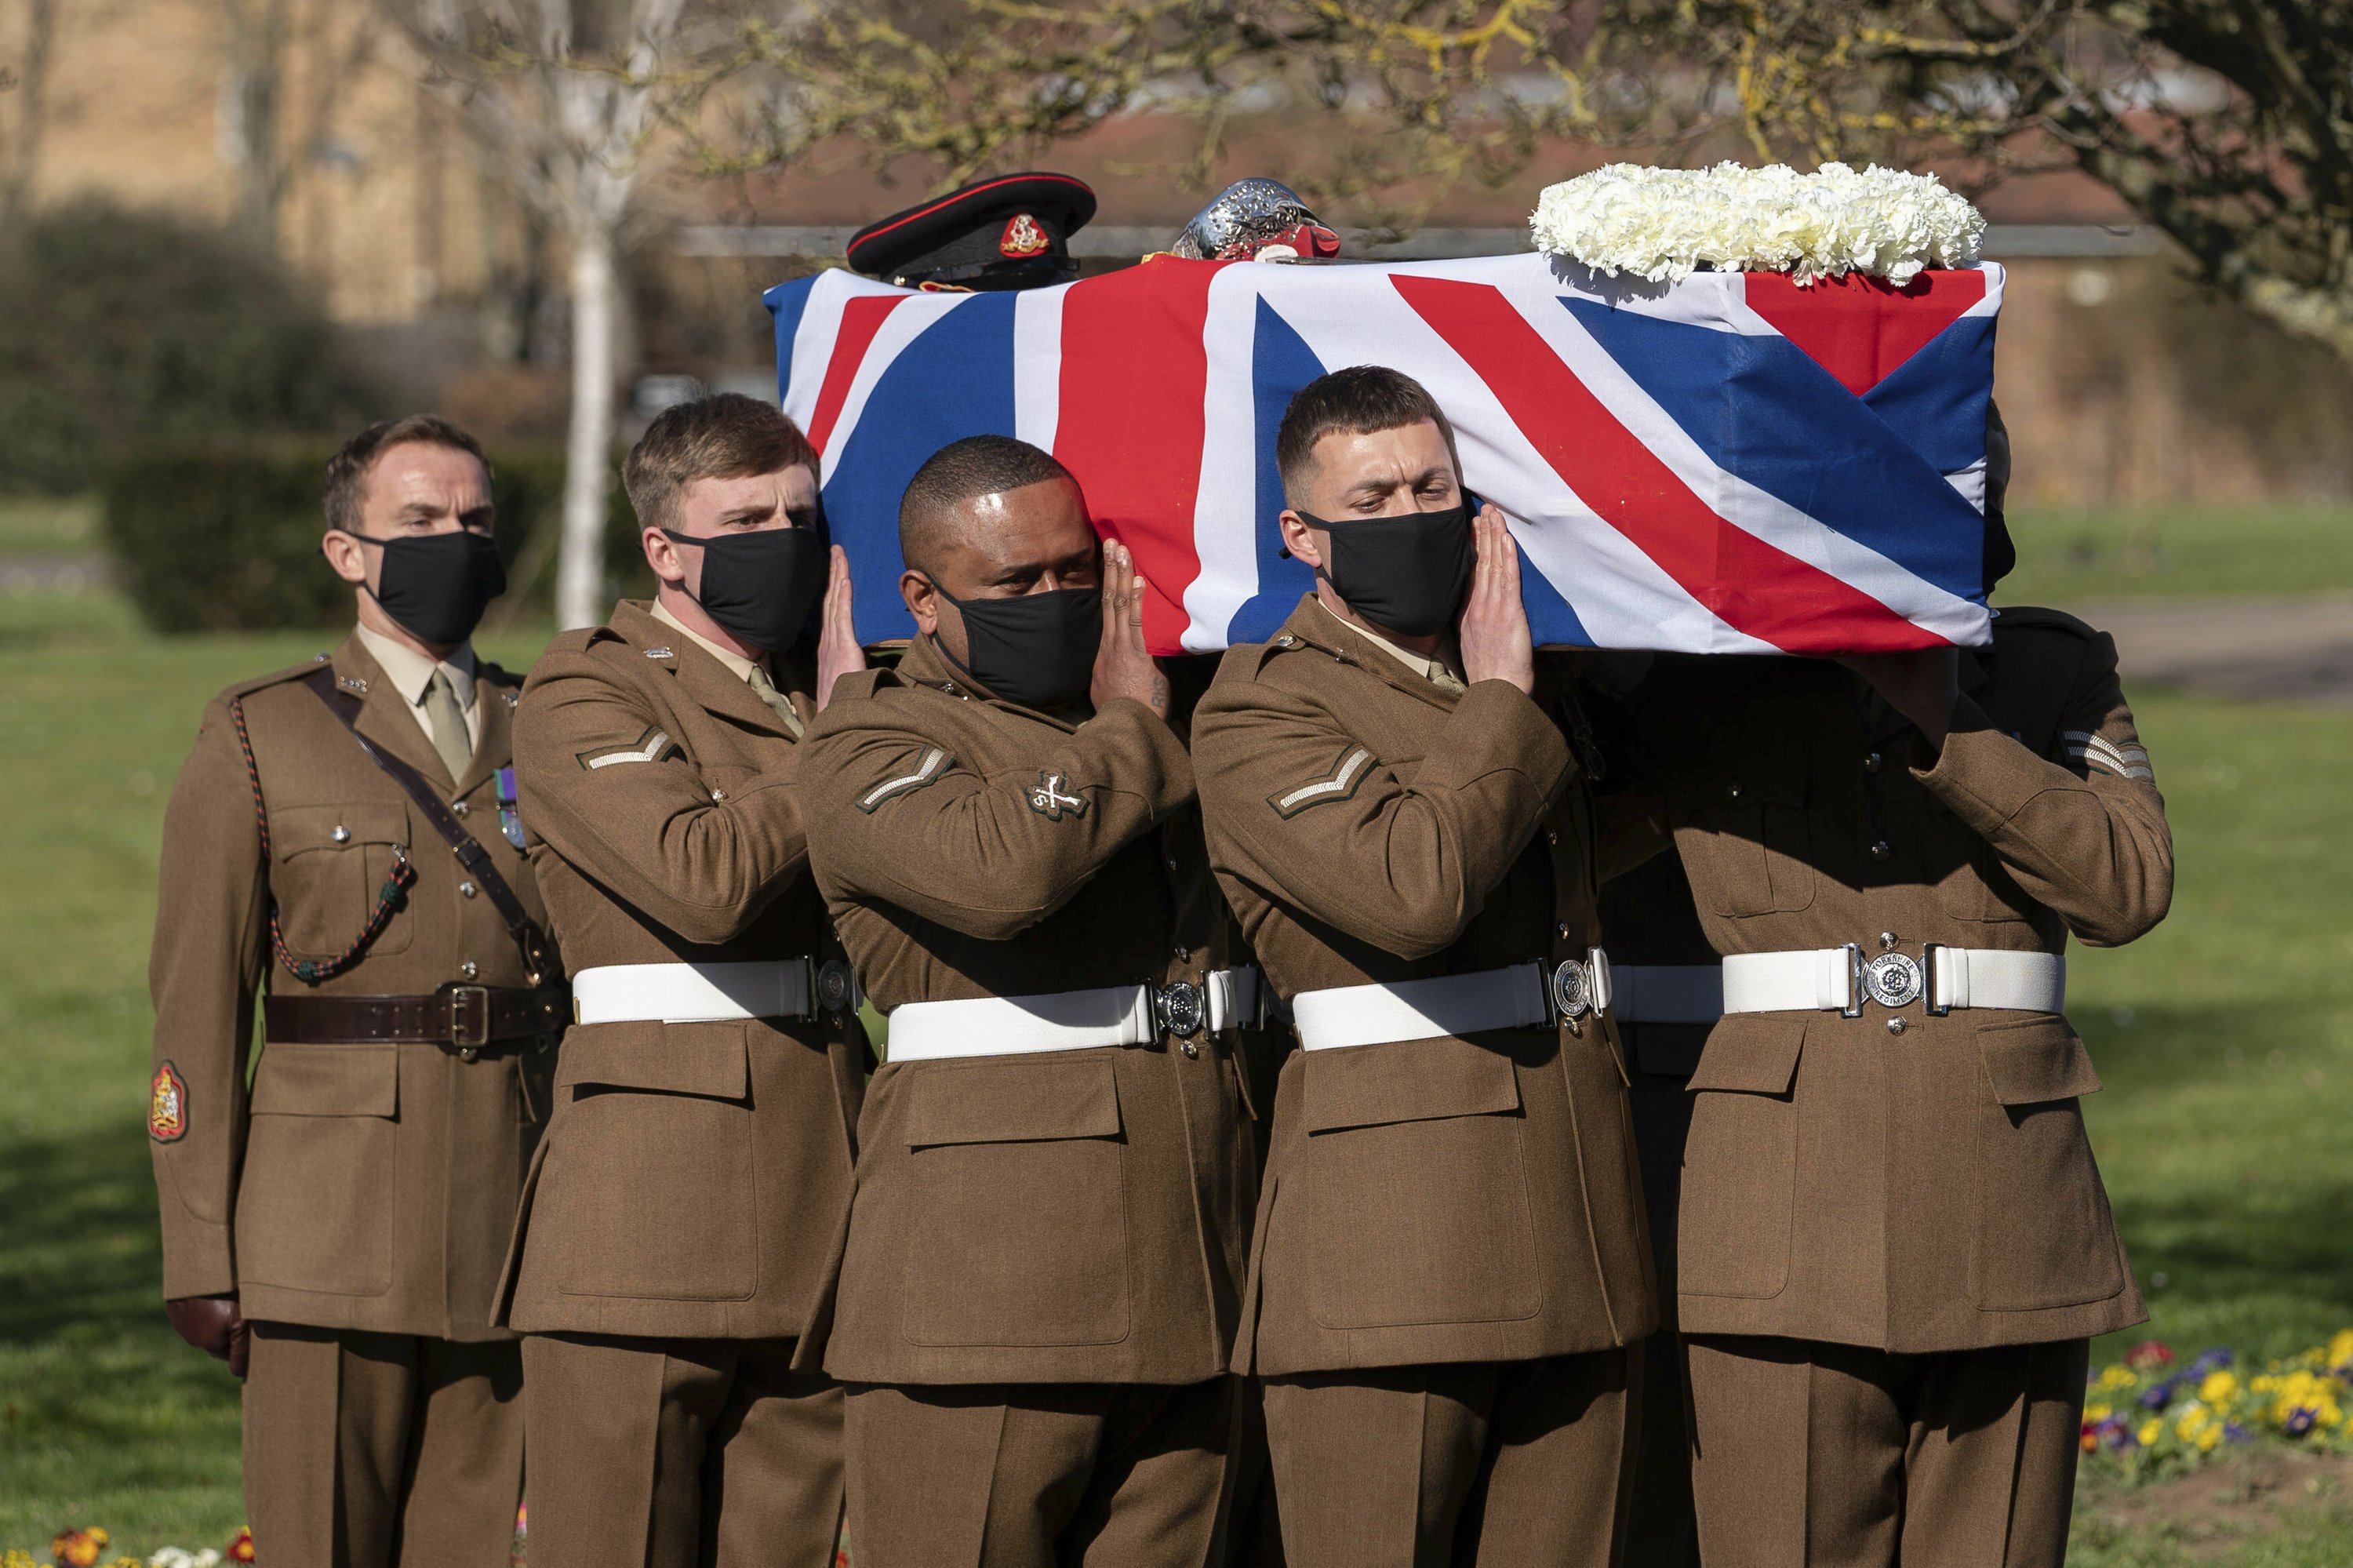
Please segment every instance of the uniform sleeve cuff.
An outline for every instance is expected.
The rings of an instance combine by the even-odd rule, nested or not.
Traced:
[[[1541,786],[1548,798],[1574,777],[1577,763],[1564,735],[1540,705],[1506,680],[1490,679],[1472,683],[1456,705],[1451,729],[1454,736],[1477,736],[1476,743],[1462,747],[1452,760],[1471,779],[1500,766],[1520,770]]]
[[[1933,794],[1982,836],[2005,824],[2036,795],[2049,788],[2045,763],[2019,741],[1997,728],[1972,698],[1964,694],[1955,703],[1950,728],[1941,749],[1931,757],[1924,742],[1915,745],[1913,775]]]
[[[163,1294],[164,1299],[236,1295],[237,1287],[230,1228],[181,1219],[172,1226],[164,1249]]]

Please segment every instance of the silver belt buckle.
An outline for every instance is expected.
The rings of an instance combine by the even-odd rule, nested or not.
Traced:
[[[1922,994],[1926,1000],[1925,1011],[1929,1016],[1947,1016],[1952,1010],[1950,1002],[1940,1004],[1937,1000],[1940,976],[1944,961],[1939,955],[1945,950],[1943,945],[1931,943],[1924,945],[1921,969]]]
[[[818,967],[814,985],[816,1004],[819,1011],[836,1015],[846,1014],[855,1007],[856,984],[850,965],[842,959],[831,959]]]
[[[1899,951],[1887,951],[1873,956],[1861,966],[1863,989],[1871,1001],[1892,1010],[1907,1006],[1924,995],[1924,978],[1920,962]]]
[[[1574,1024],[1596,1008],[1595,972],[1589,962],[1569,958],[1559,962],[1552,971],[1549,989],[1552,1003],[1561,1018]]]
[[[1153,992],[1153,1009],[1155,1022],[1163,1031],[1181,1040],[1187,1040],[1199,1033],[1206,1023],[1208,1010],[1205,993],[1200,986],[1187,980],[1176,980]]]

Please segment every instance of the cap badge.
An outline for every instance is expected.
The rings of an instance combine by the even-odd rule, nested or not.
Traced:
[[[150,1136],[157,1142],[174,1142],[183,1138],[187,1130],[186,1087],[172,1062],[166,1060],[157,1068],[151,1084],[151,1106],[149,1122]]]
[[[1019,213],[1008,219],[999,241],[1000,253],[1009,259],[1024,259],[1039,254],[1049,248],[1050,241],[1045,232],[1029,213]]]

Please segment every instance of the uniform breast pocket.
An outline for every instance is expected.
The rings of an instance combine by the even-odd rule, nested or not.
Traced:
[[[932,1346],[1070,1346],[1115,1343],[1129,1334],[1129,1271],[1123,1130],[1113,1065],[1106,1060],[1086,1060],[928,1068],[912,1084],[906,1135],[911,1164],[900,1330],[909,1343]]]
[[[350,1296],[377,1296],[390,1289],[398,1201],[395,1152],[398,1100],[397,1047],[387,1044],[266,1044],[257,1069],[237,1217],[237,1260],[240,1277],[257,1285]]]
[[[1524,1162],[1525,1128],[1514,1062],[1504,1054],[1458,1039],[1359,1047],[1312,1054],[1304,1061],[1303,1122],[1309,1134],[1300,1178],[1301,1211],[1292,1225],[1307,1263],[1311,1310],[1319,1325],[1335,1330],[1516,1320],[1533,1317],[1539,1308],[1532,1210]]]
[[[1757,1014],[1728,1016],[1715,1027],[1688,1085],[1695,1098],[1685,1148],[1678,1218],[1678,1288],[1683,1294],[1758,1298],[1775,1297],[1785,1287],[1788,1275],[1794,1204],[1799,1108],[1792,1091],[1807,1024],[1803,1018]]]
[[[560,1106],[548,1136],[554,1141],[534,1197],[533,1225],[557,1249],[553,1272],[558,1289],[568,1295],[699,1301],[745,1300],[754,1294],[759,1245],[753,1109],[750,1105],[746,1024],[719,1022],[690,1024],[620,1023],[575,1028],[560,1048],[556,1079]]]
[[[1697,897],[1718,916],[1735,917],[1804,910],[1815,901],[1816,882],[1802,780],[1777,779],[1749,779],[1718,774],[1683,809],[1687,825],[1676,839]]]
[[[2084,1127],[2079,1097],[2101,1088],[2086,1049],[2063,1018],[2031,1014],[1979,1025],[1977,1033],[1985,1072],[1976,1118],[1975,1232],[1971,1257],[1971,1287],[1976,1305],[1989,1311],[2042,1309],[2105,1300],[2124,1287],[2121,1254],[2108,1202]]]
[[[397,853],[405,853],[412,841],[406,808],[397,802],[286,807],[269,813],[269,834],[274,860],[270,882],[281,934],[290,952],[307,958],[332,958],[343,952],[363,931],[392,872]],[[411,940],[410,924],[396,914],[370,945],[368,952],[384,957],[404,950]]]

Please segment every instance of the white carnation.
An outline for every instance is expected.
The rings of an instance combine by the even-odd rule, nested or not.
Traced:
[[[1854,271],[1903,285],[1926,267],[1952,268],[1976,264],[1986,228],[1982,214],[1935,177],[1873,166],[1860,171],[1834,162],[1808,175],[1780,164],[1753,169],[1728,162],[1701,171],[1613,164],[1545,189],[1530,221],[1536,249],[1577,261],[1606,275],[1627,274],[1653,282],[1677,282],[1697,270],[1788,271],[1800,286]]]

